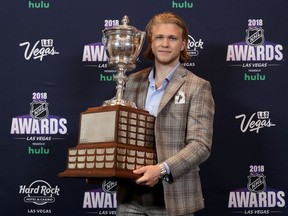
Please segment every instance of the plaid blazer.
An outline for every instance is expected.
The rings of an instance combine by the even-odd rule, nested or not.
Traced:
[[[162,182],[164,191],[165,206],[169,215],[180,215],[192,213],[204,208],[204,204],[199,173],[199,165],[207,159],[210,155],[212,144],[213,125],[215,105],[211,91],[211,87],[209,82],[197,76],[181,65],[176,71],[169,82],[160,103],[155,123],[155,138],[158,163],[165,162],[169,165],[173,179],[173,183]],[[134,101],[139,109],[144,109],[149,83],[148,78],[151,68],[147,68],[135,73],[130,74],[125,91],[124,98],[130,101]]]

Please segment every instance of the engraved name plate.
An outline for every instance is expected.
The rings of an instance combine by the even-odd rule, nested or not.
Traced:
[[[107,112],[90,113],[82,114],[81,117],[81,127],[80,132],[79,143],[83,144],[87,143],[106,142],[113,141],[115,138],[115,125],[116,111],[111,111]]]

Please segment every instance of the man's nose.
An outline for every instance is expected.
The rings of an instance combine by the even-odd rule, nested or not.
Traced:
[[[162,45],[164,47],[170,46],[169,45],[169,39],[167,38],[163,38]]]

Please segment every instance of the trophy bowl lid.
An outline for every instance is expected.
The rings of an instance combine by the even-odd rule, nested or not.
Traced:
[[[125,15],[122,19],[122,25],[114,26],[113,27],[104,29],[103,32],[105,34],[110,34],[116,32],[114,33],[121,31],[127,31],[133,33],[138,32],[139,30],[132,26],[130,26],[128,25],[129,21],[129,19],[127,15]]]

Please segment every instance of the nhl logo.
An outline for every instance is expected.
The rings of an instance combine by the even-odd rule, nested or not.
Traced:
[[[264,36],[264,30],[261,28],[248,28],[246,31],[246,36],[245,40],[248,45],[255,46],[262,45],[264,42],[265,41]]]
[[[30,111],[30,115],[32,118],[40,120],[43,119],[47,118],[49,114],[48,107],[48,103],[45,101],[32,101],[34,102],[30,103],[31,106]]]
[[[117,181],[104,180],[102,184],[102,188],[104,192],[105,191],[107,193],[114,193],[116,192],[117,182]]]
[[[247,177],[248,179],[247,187],[250,192],[258,193],[262,192],[266,190],[266,176],[263,175],[265,174],[252,174],[252,173]]]

